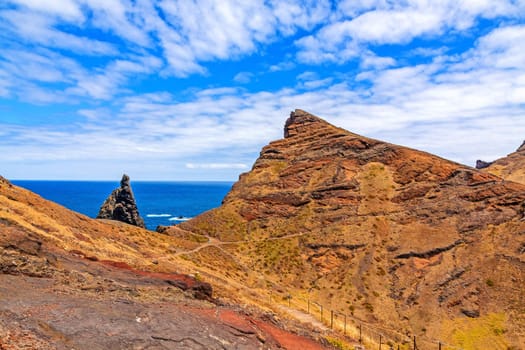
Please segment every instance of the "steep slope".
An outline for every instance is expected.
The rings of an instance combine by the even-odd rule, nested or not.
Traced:
[[[287,293],[294,297],[306,296],[339,313],[352,315],[358,319],[407,335],[416,335],[428,340],[440,339],[463,348],[483,348],[489,342],[499,349],[525,344],[525,293],[521,287],[525,281],[525,226],[523,209],[525,186],[422,152],[363,137],[336,127],[304,111],[296,110],[286,122],[283,139],[272,142],[263,148],[251,171],[242,175],[219,207],[171,230],[183,229],[219,240],[221,251],[206,249],[190,251],[186,258],[211,270],[224,271],[256,290],[268,288]]]
[[[496,175],[510,181],[514,181],[520,183],[525,184],[525,141],[516,151],[508,155],[493,162],[489,163],[484,163],[488,166],[483,167],[482,170],[489,173]]]
[[[213,298],[211,286],[198,278],[175,272],[181,267],[171,256],[178,246],[179,239],[115,221],[94,220],[66,209],[12,184],[0,176],[0,349],[176,349],[278,349],[294,343],[305,349],[325,349],[320,344],[306,337],[282,330],[285,326],[304,333],[305,329],[300,325],[276,320],[272,314],[266,314],[256,309],[244,309]]]

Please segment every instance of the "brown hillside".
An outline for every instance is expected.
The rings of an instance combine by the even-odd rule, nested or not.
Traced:
[[[481,170],[498,176],[510,181],[514,181],[520,183],[525,184],[525,141],[516,151],[510,154],[491,163],[486,167]]]
[[[66,209],[12,184],[0,176],[0,350],[23,349],[271,349],[292,348],[288,344],[296,344],[303,349],[319,350],[326,348],[307,337],[284,331],[283,327],[290,327],[299,332],[306,333],[303,326],[283,321],[255,309],[245,309],[225,303],[223,299],[215,299],[210,285],[197,278],[175,272],[181,267],[171,256],[181,247],[179,238],[145,230],[137,227],[113,221],[94,220]]]
[[[525,292],[522,288],[525,278],[525,226],[523,209],[525,186],[422,152],[360,136],[336,127],[304,111],[296,110],[286,122],[284,139],[272,142],[263,148],[251,171],[241,176],[221,206],[178,227],[215,239],[220,245],[190,252],[186,258],[200,266],[231,275],[254,289],[289,292],[292,297],[307,296],[331,309],[385,329],[408,335],[415,335],[429,342],[438,340],[467,349],[485,349],[489,341],[493,349],[519,348],[525,341]]]

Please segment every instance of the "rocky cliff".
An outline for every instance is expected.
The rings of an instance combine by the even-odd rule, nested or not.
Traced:
[[[499,176],[507,180],[521,183],[525,185],[525,142],[523,142],[521,146],[514,152],[504,157],[490,163],[482,162],[486,164],[482,169],[486,172]]]
[[[97,216],[98,219],[107,219],[119,221],[140,227],[145,228],[144,220],[142,218],[139,213],[135,199],[130,183],[130,179],[128,175],[124,174],[120,183],[120,188],[115,189],[105,201],[102,205]]]
[[[204,249],[190,256],[198,265],[224,271],[256,289],[267,286],[298,296],[306,296],[336,311],[387,329],[419,336],[431,343],[438,338],[465,348],[481,348],[489,342],[499,349],[525,344],[525,292],[521,287],[525,281],[525,227],[524,216],[525,186],[430,154],[361,136],[336,127],[317,117],[297,109],[285,123],[284,138],[264,147],[250,172],[243,174],[219,207],[179,226],[186,230],[224,242],[222,253]]]

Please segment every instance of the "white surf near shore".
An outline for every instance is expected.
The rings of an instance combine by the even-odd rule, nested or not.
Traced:
[[[184,217],[180,216],[178,217],[172,217],[167,220],[172,221],[187,221],[193,218],[189,217]]]

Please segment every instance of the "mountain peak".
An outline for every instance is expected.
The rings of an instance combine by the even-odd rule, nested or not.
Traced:
[[[296,109],[290,113],[290,117],[286,120],[284,130],[284,137],[287,138],[299,135],[307,132],[313,128],[317,129],[320,125],[327,126],[331,126],[328,122],[303,110],[299,109]]]

